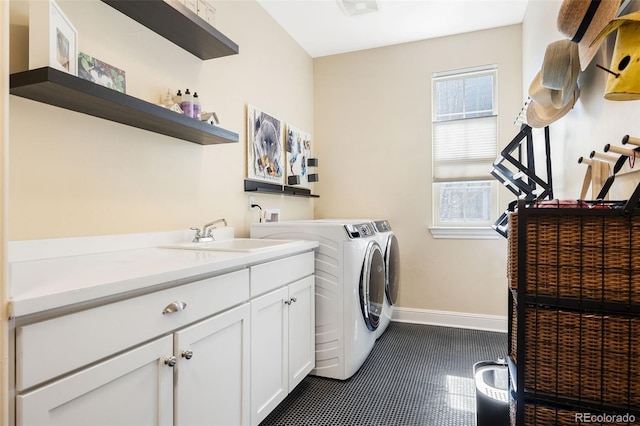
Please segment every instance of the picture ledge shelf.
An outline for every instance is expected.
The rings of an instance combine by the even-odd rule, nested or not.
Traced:
[[[264,182],[248,179],[244,179],[244,188],[245,192],[252,192],[267,193],[281,195],[294,196],[312,198],[319,198],[319,195],[312,194],[309,189]]]
[[[177,1],[149,0],[142,1],[114,0],[101,0],[105,3],[199,58],[204,60],[233,55],[239,53],[239,46],[183,4]]]
[[[99,85],[64,72],[48,67],[44,67],[10,75],[10,93],[14,95],[51,105],[97,117],[202,145],[229,143],[236,143],[240,140],[238,134],[210,124],[177,113],[165,108]]]

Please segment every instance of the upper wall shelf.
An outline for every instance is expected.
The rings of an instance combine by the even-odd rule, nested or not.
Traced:
[[[238,45],[182,4],[174,0],[102,0],[102,1],[141,24],[196,56],[204,60],[236,54],[240,51]]]
[[[49,67],[43,67],[10,75],[10,93],[14,95],[127,125],[134,127],[204,145],[239,142],[239,134],[224,129],[174,112],[159,106],[102,86]]]

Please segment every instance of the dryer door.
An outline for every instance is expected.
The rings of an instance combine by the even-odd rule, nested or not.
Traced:
[[[385,291],[387,299],[390,305],[394,305],[397,300],[399,288],[400,264],[400,258],[398,242],[394,234],[391,234],[387,240],[387,244],[385,250],[386,282]]]
[[[380,321],[385,294],[385,276],[384,259],[379,244],[372,241],[367,247],[360,279],[360,302],[365,322],[369,330],[373,331],[377,329]]]

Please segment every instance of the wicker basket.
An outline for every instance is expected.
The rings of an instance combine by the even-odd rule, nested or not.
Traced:
[[[576,415],[577,411],[574,411],[537,404],[527,404],[525,407],[525,426],[533,425],[546,426],[558,425],[559,426],[574,426],[579,423],[576,422]],[[511,423],[515,425],[515,420]]]
[[[640,407],[640,318],[611,315],[592,314],[527,306],[525,313],[526,318],[525,333],[524,386],[528,392],[544,392],[553,396],[577,398],[594,402]],[[512,333],[510,345],[510,356],[516,361],[517,345],[516,333]],[[512,322],[517,323],[517,310],[514,305]]]
[[[599,215],[569,214],[558,214],[557,209],[545,209],[543,213],[529,214],[527,218],[526,243],[523,249],[526,253],[526,293],[562,297],[568,297],[640,304],[640,216],[627,217],[607,214]],[[509,214],[509,225],[507,273],[510,287],[517,290],[518,284],[518,212]]]

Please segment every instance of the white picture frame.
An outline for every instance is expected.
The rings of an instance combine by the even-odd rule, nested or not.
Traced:
[[[30,1],[29,18],[29,68],[34,69],[48,66],[68,73],[77,76],[78,70],[78,34],[76,29],[54,0]]]

